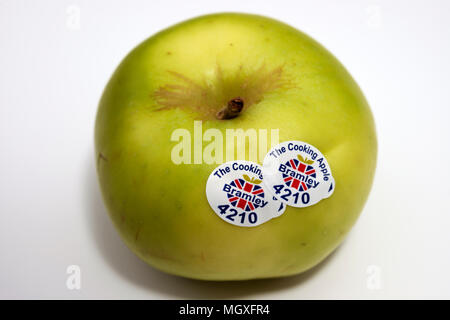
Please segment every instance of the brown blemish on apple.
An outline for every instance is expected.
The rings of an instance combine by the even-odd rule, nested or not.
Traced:
[[[196,81],[180,73],[173,71],[167,71],[174,77],[174,82],[159,87],[152,95],[159,106],[156,111],[166,110],[178,108],[181,109],[189,109],[199,114],[200,118],[205,119],[220,119],[220,111],[226,108],[232,100],[238,98],[245,102],[245,106],[244,110],[256,104],[262,100],[265,95],[283,87],[291,87],[290,82],[283,72],[283,66],[279,66],[274,68],[268,68],[264,63],[261,66],[253,69],[247,69],[241,66],[234,72],[225,73],[218,65],[212,78],[207,79],[203,76],[202,80]],[[223,119],[230,119],[234,117],[228,118]]]
[[[295,264],[291,264],[286,266],[281,270],[284,272],[291,270],[291,269],[295,268],[296,265]]]
[[[135,241],[136,243],[138,239],[140,234],[141,228],[141,226],[139,226],[135,234]]]
[[[180,263],[180,261],[164,253],[158,252],[154,251],[156,250],[148,249],[142,249],[141,251],[140,249],[141,254],[147,257],[154,257],[162,260],[166,260],[174,262]]]
[[[99,166],[101,161],[102,160],[106,162],[108,162],[108,160],[104,154],[100,152],[99,153],[97,159],[97,166]]]
[[[168,55],[172,55],[172,52],[171,51],[167,51],[166,54]]]

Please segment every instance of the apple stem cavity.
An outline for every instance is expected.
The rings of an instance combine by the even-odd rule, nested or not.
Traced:
[[[244,106],[244,101],[241,97],[237,97],[230,100],[225,107],[216,113],[216,118],[219,120],[225,120],[234,118],[238,116],[241,112]]]
[[[270,93],[280,88],[290,89],[295,87],[287,77],[283,74],[283,67],[268,68],[264,63],[258,67],[245,68],[241,65],[237,70],[233,71],[224,72],[222,68],[217,66],[212,76],[205,77],[200,75],[198,79],[194,80],[185,75],[175,71],[167,71],[173,77],[174,83],[167,83],[161,86],[149,95],[158,105],[155,111],[169,110],[178,108],[185,109],[195,112],[200,119],[214,120],[226,120],[235,118],[241,114],[245,103],[245,108],[247,109],[260,102],[266,94]]]

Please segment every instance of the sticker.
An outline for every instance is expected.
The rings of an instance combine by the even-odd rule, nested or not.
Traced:
[[[248,161],[237,160],[224,163],[213,170],[208,179],[206,186],[206,193],[209,204],[216,214],[225,221],[237,226],[250,227],[257,226],[273,218],[281,215],[286,210],[286,205],[280,201],[269,192],[263,182],[262,167],[258,164]]]
[[[333,194],[335,187],[335,182],[329,165],[325,158],[319,150],[310,144],[300,141],[285,141],[274,147],[267,154],[263,163],[263,167],[264,183],[270,192],[281,201],[290,206],[299,207],[307,207],[315,204]]]

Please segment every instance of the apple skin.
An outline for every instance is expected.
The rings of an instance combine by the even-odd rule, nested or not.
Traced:
[[[288,276],[303,272],[317,265],[340,244],[358,218],[370,191],[376,165],[377,143],[374,122],[370,109],[358,86],[342,65],[323,47],[305,34],[279,21],[256,15],[224,13],[203,16],[175,25],[147,39],[128,54],[111,77],[99,104],[95,129],[95,143],[98,175],[103,197],[113,223],[128,247],[151,266],[168,273],[196,279],[213,280],[240,280]],[[280,66],[293,84],[290,89],[278,89],[268,94],[258,103],[243,111],[238,117],[230,120],[203,119],[203,130],[216,127],[224,133],[226,128],[279,129],[279,141],[300,140],[312,144],[326,156],[336,182],[336,189],[331,197],[307,208],[288,207],[283,215],[253,228],[238,227],[225,222],[214,214],[207,201],[205,187],[208,177],[217,164],[173,164],[170,153],[176,143],[169,140],[174,129],[185,128],[193,132],[193,122],[204,117],[192,110],[180,108],[161,109],[152,93],[175,80],[168,70],[173,70],[199,83],[219,65],[230,74],[242,65],[249,70],[263,64],[273,67]]]

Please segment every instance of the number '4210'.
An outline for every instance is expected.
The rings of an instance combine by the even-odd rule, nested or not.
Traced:
[[[297,204],[299,200],[300,201],[305,205],[309,203],[310,199],[310,195],[306,192],[301,192],[303,193],[297,192],[293,193],[290,189],[285,186],[280,184],[281,185],[274,185],[273,188],[274,189],[276,194],[282,199],[286,201],[289,201],[291,197],[294,199],[294,203]]]
[[[247,222],[247,221],[251,224],[255,224],[257,221],[257,215],[254,211],[249,213],[244,211],[240,213],[229,205],[219,205],[218,208],[220,210],[220,214],[225,216],[225,218],[233,222],[237,222],[243,224]]]

